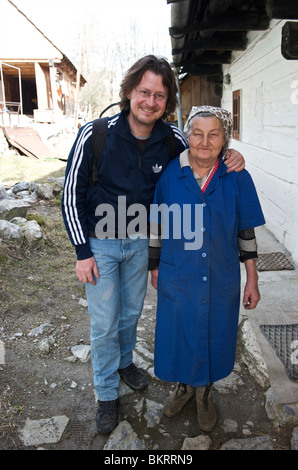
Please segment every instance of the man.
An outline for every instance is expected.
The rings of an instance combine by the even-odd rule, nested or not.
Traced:
[[[92,165],[92,121],[81,128],[69,156],[62,205],[63,216],[70,239],[75,247],[77,256],[76,273],[79,280],[86,284],[86,292],[91,323],[91,353],[95,388],[98,398],[96,421],[98,432],[110,433],[118,425],[118,393],[120,376],[133,390],[143,390],[147,385],[147,377],[132,363],[132,352],[136,343],[136,331],[138,319],[142,311],[147,285],[148,263],[148,239],[144,233],[128,234],[128,227],[131,220],[128,208],[137,203],[148,211],[153,199],[155,186],[169,159],[167,138],[171,131],[169,126],[161,120],[175,111],[177,104],[177,89],[174,75],[168,62],[164,59],[149,55],[139,60],[128,70],[121,84],[120,97],[121,113],[109,119],[107,142],[98,164],[98,183],[93,187],[89,182]],[[230,170],[241,170],[244,166],[243,156],[233,150],[226,162]],[[187,146],[187,142],[183,134],[175,126],[171,126],[175,137],[177,157]],[[111,207],[113,215],[112,220],[105,215]],[[119,205],[120,196],[126,207]],[[107,227],[105,234],[102,229],[106,222]]]

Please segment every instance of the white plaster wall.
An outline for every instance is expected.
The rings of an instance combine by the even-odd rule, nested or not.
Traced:
[[[232,64],[224,67],[224,75],[231,74],[231,85],[224,85],[222,103],[222,107],[232,112],[232,91],[241,89],[241,118],[240,141],[233,140],[231,146],[239,151],[244,155],[246,162],[246,167],[253,177],[261,202],[265,216],[267,227],[292,255],[294,261],[298,263],[298,60],[285,60],[281,54],[281,31],[285,21],[279,21],[273,20],[270,29],[265,32],[254,32],[249,34],[249,42],[246,51],[234,53]]]

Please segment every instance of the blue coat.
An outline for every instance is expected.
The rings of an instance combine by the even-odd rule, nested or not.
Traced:
[[[173,237],[175,224],[169,223],[169,239],[163,239],[158,279],[158,298],[155,345],[155,373],[158,378],[170,382],[180,382],[195,386],[203,386],[228,376],[234,367],[237,338],[240,295],[240,271],[237,235],[239,230],[255,227],[265,223],[262,211],[252,179],[247,171],[227,173],[225,163],[220,159],[219,167],[203,195],[189,167],[180,168],[179,157],[169,164],[158,182],[155,193],[154,204],[179,204],[183,215],[183,204],[190,204],[192,209],[192,222],[196,221],[198,233],[202,234],[202,246],[195,249],[185,249],[185,243],[189,241],[189,235],[184,236],[183,217],[181,216],[181,237]],[[202,223],[195,219],[194,207],[199,204],[203,214]],[[157,214],[152,210],[151,220],[157,223]]]

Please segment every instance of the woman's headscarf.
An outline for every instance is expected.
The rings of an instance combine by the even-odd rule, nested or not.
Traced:
[[[199,117],[200,114],[205,113],[209,113],[214,116],[218,118],[221,122],[223,126],[224,132],[224,145],[222,150],[223,154],[223,159],[228,151],[230,141],[232,136],[232,117],[231,113],[222,108],[205,105],[203,106],[196,106],[192,107],[190,114],[184,128],[184,133],[188,135],[190,131],[191,122],[194,117]]]

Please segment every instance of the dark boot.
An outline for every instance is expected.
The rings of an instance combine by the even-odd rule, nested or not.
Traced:
[[[118,424],[118,399],[110,401],[98,401],[98,408],[96,416],[96,422],[97,428],[99,433],[106,434],[112,432]]]
[[[204,387],[196,387],[196,394],[197,414],[198,422],[202,431],[209,432],[212,430],[216,423],[217,419],[217,414],[215,406],[213,402],[212,397],[211,388],[213,384],[208,385],[210,386]]]
[[[131,363],[127,368],[121,369],[118,370],[119,374],[124,380],[128,386],[134,390],[139,391],[143,390],[143,389],[147,388],[148,384],[146,376],[142,373],[140,369],[135,366],[135,364]]]

